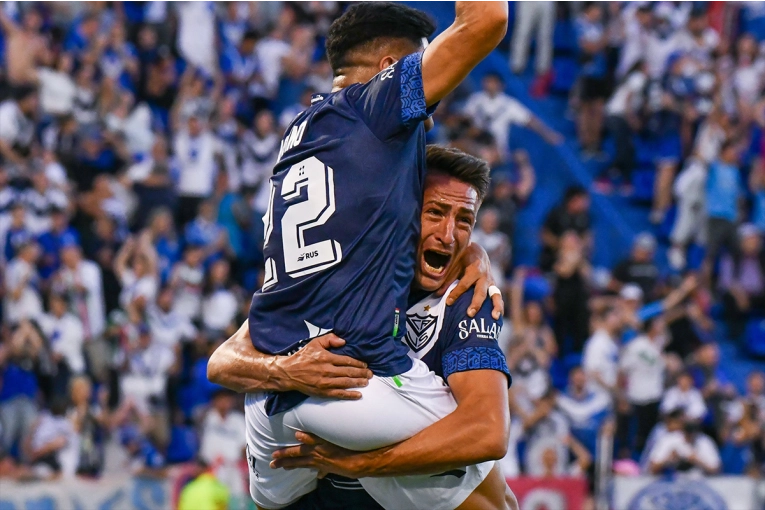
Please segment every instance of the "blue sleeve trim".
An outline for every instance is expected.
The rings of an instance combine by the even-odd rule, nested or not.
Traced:
[[[442,361],[444,380],[448,379],[448,377],[454,373],[474,370],[489,369],[499,371],[505,374],[508,378],[508,388],[512,383],[512,378],[508,368],[504,354],[499,348],[491,346],[470,346],[450,351],[443,355]]]
[[[424,93],[422,77],[422,53],[418,52],[404,57],[401,62],[401,73],[400,77],[402,114],[402,120],[405,125],[424,120],[428,115]]]

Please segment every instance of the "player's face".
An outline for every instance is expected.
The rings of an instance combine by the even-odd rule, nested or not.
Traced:
[[[451,267],[469,243],[479,205],[477,191],[471,186],[450,176],[437,172],[428,172],[426,178],[421,221],[422,225],[415,278],[418,286],[424,290],[431,291],[437,290],[445,281]]]

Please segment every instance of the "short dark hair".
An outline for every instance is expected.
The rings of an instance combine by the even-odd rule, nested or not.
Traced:
[[[569,203],[573,199],[577,197],[584,196],[588,195],[587,189],[580,185],[572,185],[567,188],[564,194],[564,203]]]
[[[428,171],[438,171],[455,178],[471,186],[477,191],[479,200],[483,201],[488,193],[490,184],[490,168],[486,161],[466,153],[455,148],[436,145],[427,145],[426,162]]]
[[[419,45],[422,39],[430,36],[435,30],[435,24],[427,14],[419,10],[398,3],[386,2],[362,2],[350,6],[343,15],[336,19],[330,26],[326,41],[326,53],[329,62],[334,72],[346,65],[347,54],[358,47],[377,39],[386,38],[398,38],[408,40],[415,44]]]

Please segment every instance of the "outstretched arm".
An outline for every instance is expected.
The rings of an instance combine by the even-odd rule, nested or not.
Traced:
[[[212,382],[238,392],[290,391],[295,390],[310,395],[323,397],[354,400],[361,398],[360,392],[348,390],[366,386],[372,375],[364,363],[349,357],[334,354],[328,349],[341,347],[346,342],[331,333],[314,339],[292,356],[275,356],[262,353],[256,350],[250,339],[248,321],[245,321],[238,331],[214,351],[208,363],[207,372],[208,379]]]
[[[475,66],[489,54],[500,42],[506,33],[508,16],[508,3],[504,1],[479,2],[457,1],[454,23],[432,41],[423,54],[422,67],[423,88],[427,106],[431,106],[441,100],[458,86]]]
[[[501,372],[493,370],[475,370],[452,374],[448,381],[459,406],[454,412],[410,438],[398,444],[367,452],[354,452],[326,442],[315,436],[301,432],[295,435],[304,445],[284,449],[275,453],[272,466],[285,468],[310,467],[326,473],[334,473],[353,478],[433,474],[504,457],[507,451],[510,420],[507,387],[507,377]]]

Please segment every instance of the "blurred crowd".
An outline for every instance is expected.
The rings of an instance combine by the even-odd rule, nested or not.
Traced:
[[[311,94],[332,89],[332,72],[324,56],[323,37],[343,3],[6,2],[0,8],[0,257],[3,303],[0,336],[0,476],[28,479],[131,471],[161,477],[170,465],[192,461],[214,472],[232,494],[243,494],[244,424],[239,398],[206,381],[206,358],[246,318],[250,297],[262,280],[262,217],[268,201],[267,184],[285,126],[311,102]],[[737,391],[718,365],[721,327],[732,337],[745,336],[755,315],[765,311],[765,167],[761,163],[763,61],[757,56],[765,31],[765,11],[756,5],[717,7],[665,2],[648,4],[521,2],[516,4],[509,59],[512,72],[525,72],[531,38],[536,39],[532,95],[544,97],[551,83],[552,27],[560,17],[573,25],[578,41],[577,83],[570,99],[584,156],[598,158],[611,139],[616,149],[597,190],[629,187],[631,172],[640,165],[637,147],[650,148],[657,177],[652,218],[663,222],[674,197],[678,211],[671,237],[671,274],[656,260],[662,246],[650,232],[637,235],[630,256],[608,271],[592,267],[593,236],[589,190],[572,186],[540,227],[542,251],[537,267],[514,267],[512,248],[518,214],[536,188],[536,172],[528,153],[512,143],[514,126],[532,131],[535,142],[553,148],[565,139],[507,92],[502,73],[489,72],[442,102],[428,141],[452,145],[486,159],[492,167],[492,191],[483,206],[472,240],[484,246],[509,304],[503,342],[514,379],[512,448],[504,462],[507,475],[582,476],[593,472],[599,434],[614,436],[616,468],[626,473],[677,470],[760,474],[765,460],[765,383],[761,373],[751,373],[744,394]],[[707,246],[706,262],[692,267],[685,254],[693,243]],[[761,32],[740,33],[742,19]],[[720,27],[709,28],[714,15],[724,17]],[[717,306],[724,322],[712,319]]]

